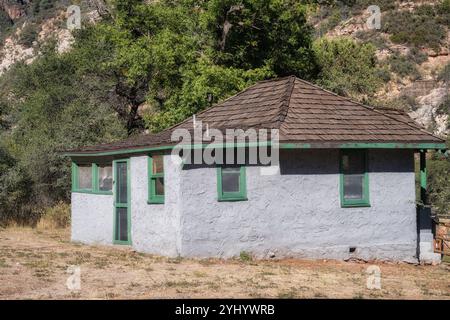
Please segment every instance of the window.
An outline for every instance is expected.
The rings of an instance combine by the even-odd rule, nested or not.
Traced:
[[[80,164],[72,163],[72,192],[80,192],[100,194],[112,194],[112,164]]]
[[[148,165],[149,187],[149,192],[148,203],[164,203],[164,159],[163,155],[153,155],[149,157]]]
[[[367,157],[367,152],[364,150],[346,150],[341,153],[340,166],[341,173],[340,176],[340,187],[341,207],[347,207],[370,206],[369,199],[369,186],[367,164],[368,164]]]
[[[232,201],[247,200],[246,183],[246,174],[245,167],[217,167],[217,177],[218,199],[220,201]]]
[[[98,165],[98,187],[99,191],[111,191],[112,189],[112,166],[110,165]]]
[[[78,168],[78,176],[77,180],[78,184],[78,189],[83,190],[91,190],[92,188],[92,166],[90,165],[79,165]]]

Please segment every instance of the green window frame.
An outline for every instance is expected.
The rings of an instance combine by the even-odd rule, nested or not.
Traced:
[[[85,189],[79,188],[78,182],[79,174],[79,165],[90,165],[87,163],[82,163],[78,164],[72,161],[72,192],[81,193],[101,194],[106,195],[113,195],[112,188],[111,186],[111,190],[100,190],[99,183],[99,166],[104,165],[110,165],[112,169],[112,163],[91,163],[91,180],[92,178],[91,188]]]
[[[341,207],[370,207],[369,190],[368,158],[368,154],[367,150],[355,150],[342,150],[340,154],[340,195]],[[362,197],[358,199],[359,198],[352,198],[350,199],[345,197],[345,176],[350,174],[345,172],[353,168],[345,168],[344,159],[346,156],[348,160],[351,155],[362,156],[363,172],[358,174],[362,174]],[[348,164],[349,166],[349,159]]]
[[[156,193],[157,187],[156,189],[157,180],[162,178],[163,184],[164,187],[164,156],[161,154],[157,154],[153,155],[149,155],[148,160],[148,204],[164,204],[165,198],[165,189],[162,195]],[[161,156],[162,162],[162,172],[156,173],[153,172],[153,161],[154,163],[153,156]]]
[[[217,183],[218,201],[243,201],[247,200],[246,173],[246,166],[234,167],[239,169],[239,191],[235,192],[225,192],[223,189],[223,169],[228,168],[234,168],[232,167],[221,166],[217,168]]]

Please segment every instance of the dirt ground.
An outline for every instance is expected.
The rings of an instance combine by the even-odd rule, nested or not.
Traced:
[[[250,298],[254,297],[275,298],[352,298],[445,299],[450,299],[450,264],[444,263],[438,266],[419,266],[407,264],[366,263],[331,261],[288,260],[276,261],[248,261],[208,259],[204,260],[186,259],[173,259],[134,252],[129,248],[114,246],[88,246],[69,242],[69,231],[47,231],[23,228],[0,229],[0,299],[115,299],[148,298]],[[376,264],[381,270],[381,289],[367,290],[367,267]],[[68,289],[67,280],[73,273],[68,272],[69,265],[80,267],[80,288],[72,285],[73,290]]]

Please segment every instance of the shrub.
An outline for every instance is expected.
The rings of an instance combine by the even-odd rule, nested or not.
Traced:
[[[424,52],[414,47],[414,48],[411,49],[408,55],[408,58],[413,61],[417,64],[419,64],[419,65],[428,60],[428,55]]]
[[[382,28],[383,32],[389,33],[391,41],[395,43],[403,43],[416,46],[428,46],[435,49],[439,47],[445,36],[445,28],[440,24],[443,14],[440,13],[439,7],[436,7],[428,5],[422,5],[412,12],[406,11],[390,11],[385,14],[382,19]]]
[[[27,47],[31,47],[33,44],[33,42],[37,40],[38,32],[38,26],[32,23],[27,23],[22,29],[19,38],[19,44],[23,45]]]
[[[244,262],[247,262],[252,261],[252,257],[249,253],[245,251],[241,251],[240,254],[240,260]]]
[[[368,43],[364,44],[354,41],[349,38],[343,37],[330,40],[326,39],[319,39],[313,43],[313,47],[316,54],[317,62],[321,69],[319,77],[318,84],[339,94],[353,97],[358,99],[362,95],[373,95],[381,84],[381,82],[376,73],[377,69],[377,60],[375,54],[376,49],[373,45]]]
[[[428,185],[429,199],[434,208],[438,214],[445,215],[450,215],[450,159],[434,154],[432,158],[428,162]]]
[[[449,63],[438,73],[437,80],[440,81],[446,81],[444,80],[450,81],[450,63]]]
[[[420,74],[417,69],[414,63],[409,60],[407,56],[403,56],[397,53],[394,54],[388,58],[388,62],[392,71],[402,77],[406,77],[408,76],[413,80],[417,80],[420,76]]]
[[[54,206],[46,209],[40,219],[38,223],[38,228],[50,229],[61,228],[67,228],[70,224],[71,213],[70,204],[60,201]]]
[[[376,76],[380,79],[385,83],[391,80],[391,74],[388,68],[386,67],[382,67],[376,70]]]
[[[360,40],[366,43],[370,43],[379,49],[384,49],[388,47],[386,42],[384,38],[379,34],[378,30],[363,31],[361,30],[356,32],[355,36]]]

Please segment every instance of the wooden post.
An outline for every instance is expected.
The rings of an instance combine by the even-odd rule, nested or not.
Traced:
[[[426,150],[420,150],[420,188],[421,200],[424,205],[428,205],[427,192],[427,179],[426,158]]]

